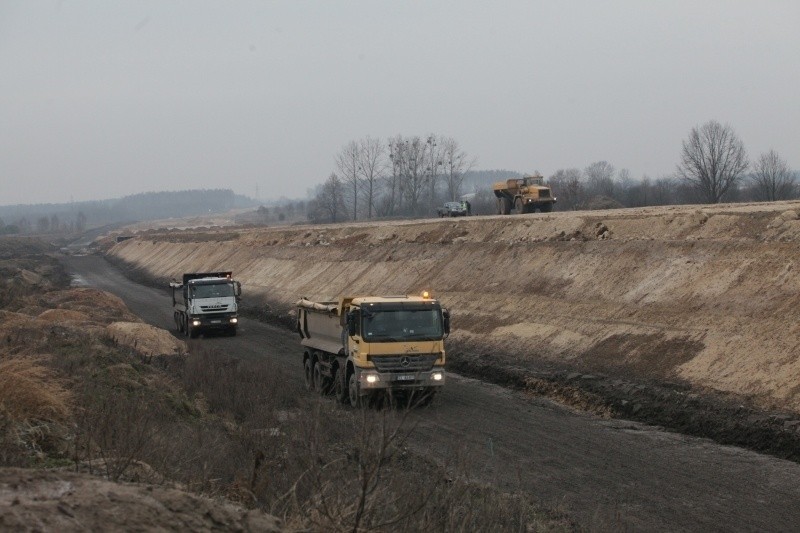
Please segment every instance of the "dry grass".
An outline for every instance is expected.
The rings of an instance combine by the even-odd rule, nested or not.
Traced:
[[[42,357],[12,357],[0,360],[0,403],[6,416],[15,422],[23,422],[33,420],[43,420],[59,422],[66,421],[71,415],[71,395],[57,378],[52,370],[46,366]]]

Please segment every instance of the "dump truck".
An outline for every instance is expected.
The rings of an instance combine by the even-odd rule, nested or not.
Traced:
[[[552,211],[556,198],[552,195],[550,187],[544,185],[544,179],[539,173],[494,183],[493,191],[497,199],[497,214],[507,215],[511,213],[512,208],[519,214],[532,213],[538,210],[544,213]]]
[[[232,271],[184,273],[181,281],[173,280],[170,284],[172,291],[173,313],[177,331],[195,339],[201,332],[216,331],[236,335],[238,324],[238,305],[241,294],[241,283],[233,280]]]
[[[343,297],[336,301],[317,302],[304,298],[297,302],[297,328],[303,348],[303,364],[306,388],[323,395],[334,393],[339,402],[356,406],[369,405],[381,395],[418,405],[428,405],[445,382],[445,357],[444,340],[450,330],[450,313],[426,292],[419,296],[373,296]]]

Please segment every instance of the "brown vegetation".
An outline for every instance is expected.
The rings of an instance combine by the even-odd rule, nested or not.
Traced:
[[[0,467],[59,467],[53,471],[0,469],[0,528],[32,524],[32,529],[112,528],[120,519],[101,510],[91,514],[86,511],[112,499],[129,528],[161,528],[271,530],[283,527],[293,530],[337,531],[386,530],[563,530],[572,527],[566,519],[543,512],[528,497],[479,486],[459,473],[458,464],[430,464],[404,444],[413,427],[406,420],[407,410],[340,411],[339,405],[309,396],[268,359],[244,360],[193,344],[188,353],[170,335],[169,350],[151,346],[155,328],[136,323],[112,321],[130,313],[111,294],[85,289],[63,289],[53,292],[23,291],[3,313],[0,359]],[[165,487],[145,489],[87,478],[88,473],[113,481],[144,482]],[[169,487],[227,500],[234,503],[216,503]],[[262,512],[267,511],[280,518],[284,526]],[[66,483],[72,488],[67,492],[54,490]]]

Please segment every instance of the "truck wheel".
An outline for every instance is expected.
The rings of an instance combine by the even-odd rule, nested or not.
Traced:
[[[349,394],[346,373],[346,368],[339,367],[335,373],[334,382],[335,396],[340,403],[345,404],[349,402]]]
[[[348,382],[348,393],[350,405],[353,407],[360,407],[362,404],[362,400],[355,372],[350,375]]]
[[[505,215],[509,215],[511,211],[512,206],[512,202],[510,198],[504,197],[502,199],[501,197],[502,205],[502,210],[501,214]]]
[[[322,370],[322,366],[320,362],[316,360],[313,370],[313,383],[315,391],[320,395],[325,396],[329,392],[330,384],[328,380],[324,375]]]
[[[515,207],[517,214],[521,214],[525,213],[525,210],[523,202],[521,198],[517,198],[515,201]]]
[[[199,328],[189,326],[189,337],[192,338],[197,338],[199,335]]]
[[[304,378],[305,386],[308,391],[314,390],[313,368],[311,362],[311,358],[309,357],[304,360]]]

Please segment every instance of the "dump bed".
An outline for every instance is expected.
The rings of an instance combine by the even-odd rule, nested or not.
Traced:
[[[331,353],[338,354],[344,351],[343,333],[345,326],[345,318],[339,314],[341,307],[338,302],[313,302],[304,298],[297,302],[298,312],[298,331],[302,337],[301,345]]]

